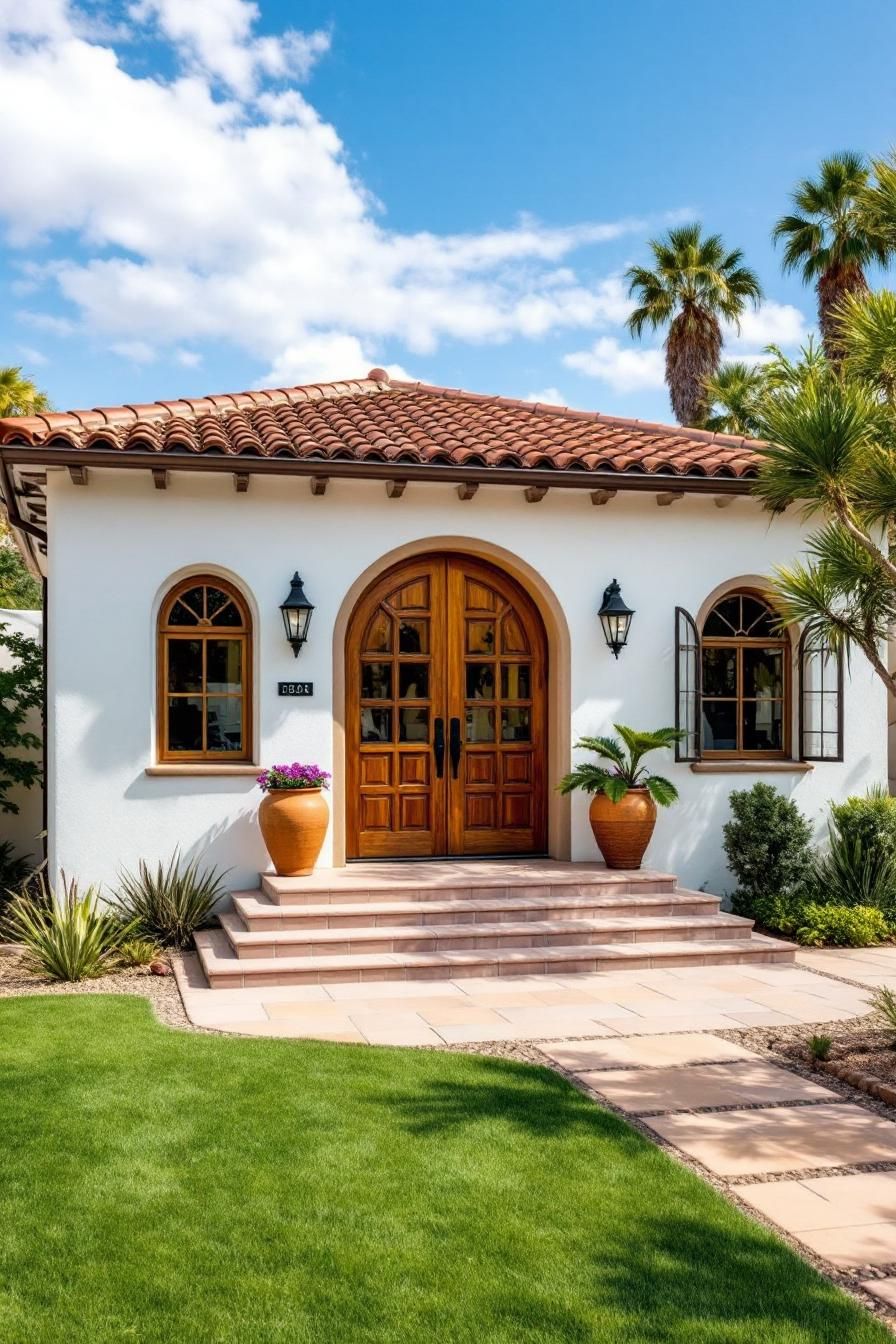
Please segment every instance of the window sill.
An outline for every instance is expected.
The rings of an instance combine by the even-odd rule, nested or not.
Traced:
[[[191,762],[189,763],[167,763],[147,766],[144,772],[147,776],[180,777],[196,776],[211,777],[256,777],[263,767],[250,763],[218,764],[202,762]]]
[[[721,759],[692,762],[690,768],[692,772],[712,774],[733,773],[739,774],[750,773],[779,773],[804,774],[814,770],[814,763],[792,760],[760,760],[752,761],[737,759]]]

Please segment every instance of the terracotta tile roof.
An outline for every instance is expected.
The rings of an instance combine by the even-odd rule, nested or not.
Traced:
[[[23,443],[33,447],[204,454],[425,464],[741,478],[756,474],[759,444],[748,439],[431,386],[391,381],[377,368],[365,379],[180,400],[0,419],[0,444]]]

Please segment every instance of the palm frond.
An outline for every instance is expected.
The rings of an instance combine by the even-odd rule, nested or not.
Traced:
[[[602,791],[605,787],[608,781],[616,777],[610,771],[603,767],[589,763],[581,763],[561,779],[557,787],[561,794],[566,795],[578,790],[590,794]]]
[[[676,787],[666,778],[656,775],[651,775],[646,779],[645,784],[651,796],[658,806],[668,806],[677,801],[679,796]]]
[[[618,740],[608,736],[593,736],[591,737],[582,737],[575,745],[575,749],[591,751],[600,757],[610,760],[617,765],[622,765],[626,757]]]

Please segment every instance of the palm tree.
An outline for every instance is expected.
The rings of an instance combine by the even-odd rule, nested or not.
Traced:
[[[45,393],[39,390],[33,380],[22,375],[22,367],[10,366],[0,366],[0,416],[27,415],[50,409],[50,403]]]
[[[724,364],[706,379],[704,384],[709,411],[704,423],[705,428],[721,433],[754,436],[758,431],[761,400],[767,385],[765,369],[761,364],[750,364],[740,361],[732,361]]]
[[[638,305],[627,320],[630,333],[639,337],[646,325],[653,330],[668,325],[666,344],[666,380],[675,416],[682,425],[700,425],[705,418],[707,406],[705,380],[718,369],[723,340],[721,319],[737,324],[748,303],[757,306],[761,298],[761,288],[756,274],[744,265],[741,251],[727,251],[719,234],[703,238],[698,223],[670,230],[667,237],[650,242],[655,268],[632,267],[626,272],[630,296],[637,297]]]
[[[887,265],[891,250],[863,202],[869,183],[869,168],[862,154],[846,151],[822,160],[817,179],[806,178],[798,184],[791,197],[796,212],[780,218],[774,226],[773,239],[784,241],[783,269],[788,272],[799,268],[805,283],[815,283],[818,300],[818,312],[824,350],[829,360],[836,363],[843,357],[835,310],[846,294],[868,292],[865,268],[874,263]]]

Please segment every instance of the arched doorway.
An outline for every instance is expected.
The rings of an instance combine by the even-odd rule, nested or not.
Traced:
[[[419,555],[395,565],[379,577],[358,600],[349,621],[346,640],[346,821],[348,858],[542,853],[546,850],[547,710],[547,640],[539,610],[518,582],[493,564],[462,554],[440,552]]]

